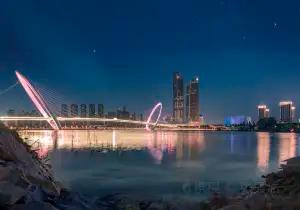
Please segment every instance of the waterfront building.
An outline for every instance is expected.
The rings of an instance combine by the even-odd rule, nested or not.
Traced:
[[[117,112],[117,118],[120,119],[126,119],[126,120],[130,119],[130,113],[126,110],[126,106],[122,106],[124,107],[122,109],[118,109]]]
[[[294,105],[292,108],[292,122],[295,122],[296,120],[296,108]]]
[[[251,117],[247,116],[229,116],[231,117],[226,117],[224,121],[224,125],[228,126],[237,125],[248,124],[252,122],[252,121]]]
[[[258,108],[258,119],[260,120],[265,118],[269,118],[269,114],[270,112],[269,108],[265,105],[259,105]]]
[[[292,112],[295,112],[295,108],[294,107],[294,111],[293,111],[293,102],[291,101],[282,101],[282,103],[281,101],[279,105],[280,107],[280,122],[284,123],[288,123],[293,121],[293,114],[294,113]]]
[[[204,125],[205,124],[205,120],[203,115],[200,115],[199,118],[199,123],[200,125]]]
[[[96,111],[95,104],[89,104],[89,117],[96,117]]]
[[[66,104],[62,104],[61,107],[61,116],[64,117],[68,117],[68,105]]]
[[[102,104],[98,104],[98,117],[104,117],[104,105]]]
[[[80,116],[84,118],[87,117],[87,105],[85,104],[81,104],[80,107]]]
[[[186,93],[186,118],[187,122],[194,122],[199,121],[199,81],[198,77],[195,77],[195,78],[191,80],[187,86]]]
[[[179,123],[183,123],[184,119],[184,92],[183,79],[181,75],[177,72],[176,72],[174,73],[173,74],[173,118],[175,122]]]
[[[132,120],[136,120],[136,113],[135,112],[130,114],[130,119]]]
[[[78,117],[79,116],[78,113],[78,105],[76,104],[71,104],[70,108],[71,116],[72,117]]]
[[[108,112],[107,114],[107,118],[112,119],[117,117],[116,112]]]

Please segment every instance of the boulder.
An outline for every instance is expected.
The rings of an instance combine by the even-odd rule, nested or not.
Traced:
[[[4,181],[0,182],[0,206],[10,205],[15,204],[15,203],[26,195],[26,191],[23,189],[9,182],[2,182]]]
[[[266,197],[264,193],[260,192],[255,192],[257,193],[251,193],[248,197],[247,196],[243,202],[245,206],[246,206],[248,210],[264,210],[266,205]]]

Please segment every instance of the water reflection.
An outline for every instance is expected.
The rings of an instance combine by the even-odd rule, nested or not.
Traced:
[[[279,158],[278,165],[279,165],[284,161],[288,159],[296,156],[297,137],[297,134],[293,133],[280,133],[282,134],[278,134],[279,138]]]
[[[259,169],[263,172],[266,172],[268,168],[270,155],[270,133],[257,133],[257,165]]]
[[[168,132],[164,131],[150,132],[139,130],[121,130],[89,131],[85,130],[75,131],[63,130],[58,132],[44,131],[21,131],[20,135],[27,138],[28,143],[33,145],[41,157],[49,155],[54,170],[55,176],[65,184],[79,191],[93,194],[101,189],[101,193],[120,192],[140,192],[147,188],[148,193],[167,195],[171,194],[181,195],[186,193],[197,196],[202,192],[197,190],[200,183],[209,183],[213,182],[224,183],[228,185],[260,180],[261,175],[276,170],[282,161],[295,156],[299,153],[298,134],[278,134],[238,132]],[[188,186],[194,186],[192,190],[186,190]]]

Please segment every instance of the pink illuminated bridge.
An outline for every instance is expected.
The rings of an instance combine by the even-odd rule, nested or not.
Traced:
[[[89,118],[69,117],[71,118],[63,117],[57,117],[52,113],[43,97],[33,86],[26,77],[25,77],[17,71],[15,71],[18,80],[33,103],[39,112],[41,113],[42,117],[0,117],[0,121],[40,121],[45,120],[48,122],[52,129],[57,130],[61,130],[60,121],[89,121],[112,122],[130,123],[139,124],[144,124],[146,130],[151,131],[150,127],[154,128],[158,123],[161,116],[162,108],[162,103],[160,102],[155,105],[152,110],[146,122],[143,121],[125,120],[114,118],[115,119],[97,118]],[[158,115],[155,120],[151,123],[153,115],[159,108]],[[166,124],[163,125],[167,126]]]

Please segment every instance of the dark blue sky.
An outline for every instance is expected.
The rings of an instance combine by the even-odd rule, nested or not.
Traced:
[[[263,102],[271,106],[273,115],[277,117],[279,113],[278,100],[293,100],[300,106],[299,92],[300,86],[300,2],[296,0],[206,0],[183,1],[175,0],[112,0],[108,1],[56,0],[47,1],[33,0],[0,0],[0,90],[4,89],[15,82],[14,70],[18,69],[33,81],[48,89],[58,93],[59,98],[67,102],[104,103],[107,111],[127,104],[129,111],[147,112],[156,101],[163,101],[165,114],[171,112],[172,72],[177,70],[183,74],[185,83],[195,75],[200,77],[200,109],[209,122],[221,122],[226,115],[247,115],[256,116],[256,105]],[[25,108],[29,104],[23,91],[19,89],[0,96],[0,112],[5,112],[10,107],[19,108],[23,103]]]

